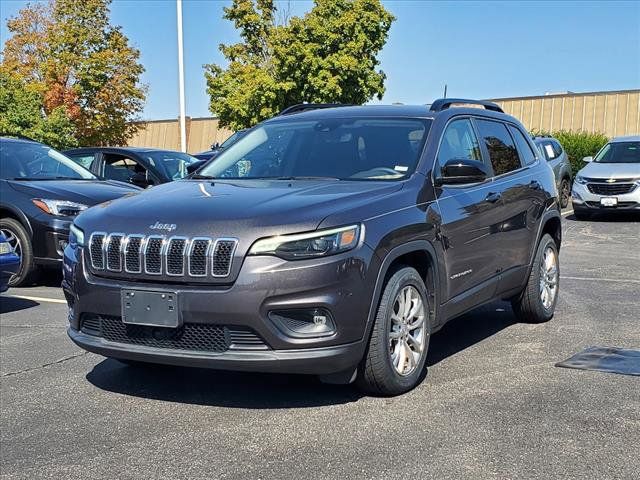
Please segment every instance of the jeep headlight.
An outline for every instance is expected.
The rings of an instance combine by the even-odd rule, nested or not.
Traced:
[[[301,234],[283,235],[262,239],[255,242],[249,251],[249,255],[273,255],[286,260],[297,260],[321,257],[341,253],[355,248],[361,239],[362,228],[358,224],[349,226]]]
[[[588,184],[587,183],[586,179],[582,176],[581,175],[577,175],[575,178],[575,182],[582,185]]]
[[[74,249],[80,246],[84,246],[84,232],[73,223],[70,228],[69,241],[69,246]]]

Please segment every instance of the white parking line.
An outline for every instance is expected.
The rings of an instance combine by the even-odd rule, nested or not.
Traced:
[[[563,216],[568,215],[574,212],[572,211],[574,210],[567,210],[569,211],[562,212],[561,215]]]
[[[13,298],[28,300],[39,302],[45,302],[54,303],[67,304],[66,300],[62,299],[58,299],[43,297],[26,296],[18,295],[6,295],[6,297]]]
[[[640,280],[632,279],[615,279],[609,278],[587,277],[562,276],[559,278],[564,279],[574,280],[591,281],[610,282],[619,283],[623,283],[640,284]]]

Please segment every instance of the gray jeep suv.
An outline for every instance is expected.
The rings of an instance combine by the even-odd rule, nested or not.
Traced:
[[[560,212],[553,173],[519,122],[492,103],[443,98],[428,106],[348,106],[314,109],[308,103],[262,123],[191,178],[162,185],[135,196],[87,210],[76,219],[65,255],[63,286],[69,306],[69,337],[84,349],[128,362],[145,362],[224,369],[315,374],[331,383],[356,382],[369,393],[391,395],[410,390],[422,380],[431,335],[452,318],[494,299],[510,299],[517,317],[528,322],[542,322],[552,318],[559,291]]]

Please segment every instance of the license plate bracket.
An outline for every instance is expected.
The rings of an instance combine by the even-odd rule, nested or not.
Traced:
[[[122,320],[124,324],[129,324],[158,327],[173,328],[177,328],[180,324],[179,305],[177,292],[173,291],[155,291],[131,289],[121,289]]]
[[[616,207],[618,203],[618,201],[617,197],[601,197],[600,202],[601,206],[606,207]]]

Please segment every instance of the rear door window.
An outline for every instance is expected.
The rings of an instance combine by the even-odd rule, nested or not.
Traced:
[[[121,155],[113,154],[104,154],[104,170],[103,174],[106,178],[125,182],[129,182],[136,173],[147,174],[147,172],[145,168],[137,162],[130,158]]]
[[[512,135],[515,140],[520,158],[523,164],[529,165],[535,162],[536,156],[525,136],[520,129],[514,126],[510,125],[509,129]]]
[[[504,123],[496,121],[481,119],[476,119],[476,123],[481,137],[488,152],[489,156],[495,175],[498,176],[521,168],[521,164],[515,144]]]

